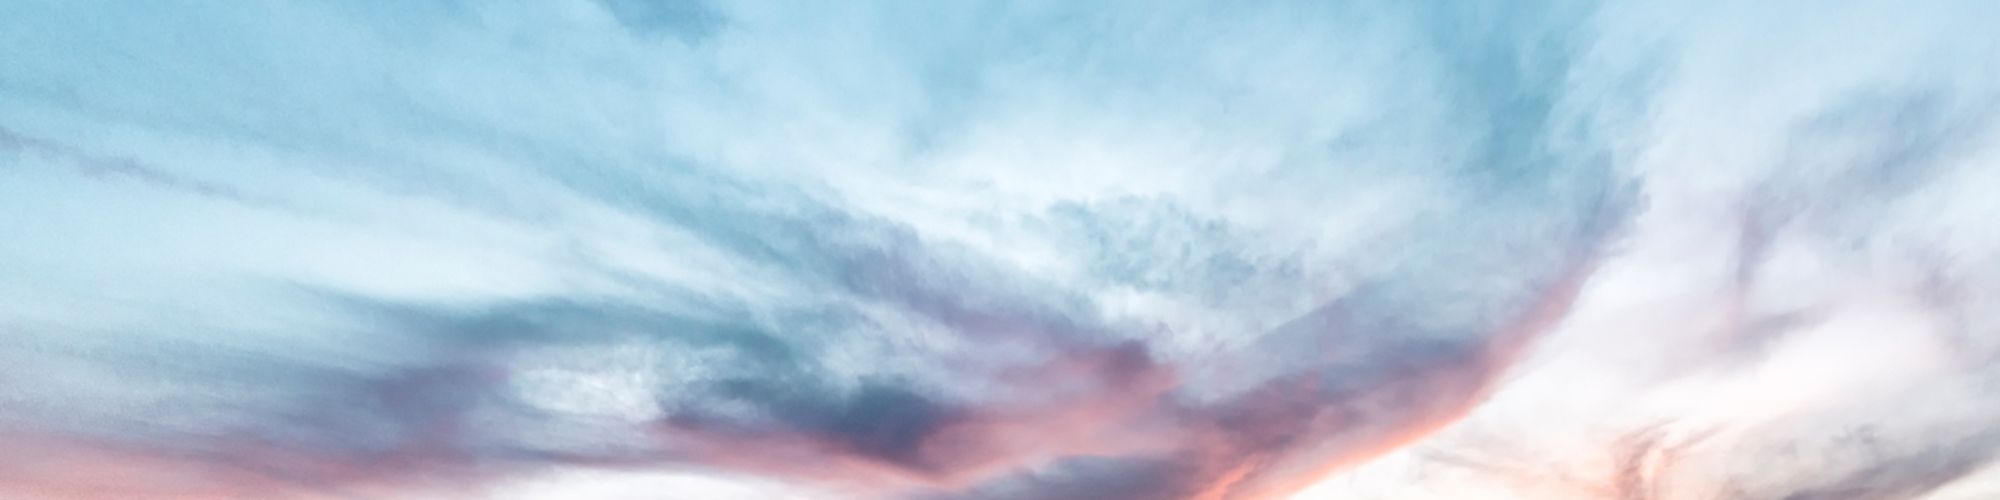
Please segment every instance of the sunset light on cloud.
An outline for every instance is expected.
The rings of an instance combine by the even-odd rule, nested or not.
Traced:
[[[1791,500],[2000,500],[2000,24],[2000,3],[1976,0],[1076,2],[790,2],[687,0],[141,2],[0,0],[0,499]]]

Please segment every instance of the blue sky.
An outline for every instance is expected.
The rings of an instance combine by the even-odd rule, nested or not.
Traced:
[[[0,435],[35,451],[0,458],[0,496],[344,498],[1632,498],[1985,498],[2000,489],[1997,375],[2000,233],[1988,228],[2000,183],[2000,38],[1988,30],[2000,8],[1977,1],[1257,2],[778,3],[694,1],[132,3],[14,0],[0,17]]]

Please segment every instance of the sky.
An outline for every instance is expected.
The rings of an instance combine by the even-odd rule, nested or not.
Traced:
[[[905,499],[1974,500],[2000,498],[2000,168],[2000,3],[1977,0],[1693,0],[786,2],[694,0],[151,2],[0,0],[0,491],[0,499]]]

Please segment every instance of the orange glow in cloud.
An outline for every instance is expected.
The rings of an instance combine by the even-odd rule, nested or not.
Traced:
[[[1302,473],[1275,472],[1269,477],[1258,477],[1256,472],[1238,466],[1223,474],[1197,497],[1206,500],[1260,500],[1288,498],[1314,485],[1335,477],[1343,471],[1421,441],[1463,419],[1487,397],[1498,374],[1513,364],[1535,339],[1558,324],[1568,313],[1596,269],[1598,261],[1594,257],[1577,260],[1524,312],[1490,338],[1478,361],[1467,366],[1453,366],[1446,370],[1485,370],[1479,373],[1437,374],[1449,383],[1456,382],[1476,385],[1467,397],[1449,401],[1449,407],[1425,415],[1421,421],[1409,422],[1390,434],[1371,437],[1311,466]],[[1319,429],[1318,436],[1338,431],[1339,422],[1330,422],[1335,428]]]

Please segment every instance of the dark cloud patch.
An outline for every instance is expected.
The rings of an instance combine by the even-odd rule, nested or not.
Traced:
[[[1793,181],[1822,182],[1816,196],[1835,197],[1895,197],[1909,193],[1934,178],[1953,161],[1978,146],[1984,132],[1992,126],[1991,104],[1943,89],[1914,89],[1910,90],[1859,92],[1825,109],[1796,126],[1785,163]]]
[[[130,157],[94,154],[63,143],[23,135],[0,126],[0,150],[12,153],[30,153],[72,165],[83,174],[94,178],[132,182],[154,188],[264,209],[293,209],[279,200],[251,194],[225,184],[172,172]]]
[[[822,334],[846,326],[823,317],[806,317],[795,323],[767,325],[750,320],[743,304],[700,300],[699,296],[684,302],[697,307],[664,309],[643,303],[585,298],[552,298],[494,303],[468,308],[399,302],[330,291],[308,291],[312,295],[363,318],[369,318],[439,350],[462,353],[488,353],[544,345],[591,345],[634,339],[693,348],[722,348],[742,355],[745,370],[771,369],[780,372],[810,360],[809,353],[800,352],[797,337]]]
[[[669,36],[689,45],[699,43],[713,36],[725,25],[726,21],[722,14],[705,0],[599,0],[624,25],[638,34],[649,36]]]
[[[854,396],[839,403],[836,409],[822,419],[809,415],[801,415],[813,420],[811,428],[836,436],[839,441],[852,447],[858,454],[920,469],[933,467],[924,463],[923,446],[927,439],[941,429],[950,416],[948,410],[937,403],[903,388],[880,385],[865,386]]]
[[[1792,126],[1774,174],[1755,184],[1747,194],[1744,243],[1750,263],[1761,262],[1761,250],[1769,241],[1802,222],[1821,234],[1834,230],[1865,234],[1882,223],[1880,214],[1950,171],[1960,159],[1976,149],[1993,124],[1992,103],[1944,89],[1922,88],[1891,91],[1880,89],[1852,93]]]
[[[1031,470],[992,480],[964,491],[913,495],[914,499],[927,500],[1166,500],[1186,498],[1200,488],[1194,468],[1180,460],[1143,457],[1101,457],[1086,456],[1064,458]]]
[[[1755,184],[1745,196],[1740,279],[1752,279],[1771,241],[1798,228],[1801,222],[1820,235],[1836,230],[1849,233],[1844,237],[1866,239],[1873,228],[1880,227],[1881,214],[1948,171],[1954,161],[1976,147],[1979,137],[1992,126],[1991,113],[1979,111],[1993,106],[1942,90],[1856,93],[1794,126],[1776,169],[1778,173]]]
[[[1994,451],[1990,442],[1973,442],[1942,445],[1907,455],[1882,458],[1854,472],[1834,476],[1809,478],[1803,481],[1811,485],[1783,494],[1781,500],[1894,500],[1919,498],[1972,473],[1994,460]]]

